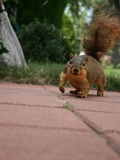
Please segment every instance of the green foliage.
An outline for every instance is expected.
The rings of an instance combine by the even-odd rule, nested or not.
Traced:
[[[82,8],[86,8],[86,12],[91,7],[95,8],[97,5],[97,8],[102,5],[104,5],[108,4],[108,1],[109,0],[104,1],[105,0],[93,0],[89,1],[83,0],[67,0],[69,1],[63,0],[31,0],[29,4],[29,1],[27,0],[6,0],[7,2],[11,2],[11,7],[13,7],[12,2],[17,2],[16,6],[17,12],[17,20],[20,25],[23,24],[27,24],[31,23],[34,19],[35,18],[40,18],[38,19],[42,22],[46,22],[48,24],[54,24],[57,28],[61,29],[62,19],[64,13],[65,7],[66,9],[67,4],[70,4],[70,9],[74,17],[78,17],[80,12],[84,9]],[[109,1],[113,1],[114,0],[110,0]],[[83,19],[83,17],[80,18]]]
[[[44,85],[49,85],[51,84],[58,85],[59,81],[59,75],[63,67],[63,65],[61,64],[46,62],[48,63],[43,63],[29,62],[28,64],[28,68],[23,68],[11,67],[7,66],[4,64],[0,64],[0,82],[9,82],[23,84],[27,84]]]
[[[105,86],[105,90],[110,91],[119,91],[120,93],[120,76],[116,77],[118,76],[112,75],[107,75],[107,82]]]
[[[63,36],[67,43],[69,47],[70,49],[71,47],[72,52],[75,53],[79,53],[79,46],[80,44],[77,45],[76,38],[75,40],[75,35],[72,23],[71,24],[70,18],[66,15],[64,13],[63,20],[62,27],[63,25],[62,30],[62,32]]]
[[[35,18],[40,18],[42,22],[44,16],[43,15],[44,10],[43,5],[44,4],[46,0],[30,0],[30,2],[27,0],[19,0],[19,2],[17,6],[17,12],[18,10],[17,14],[17,18],[18,22],[20,25],[23,24],[27,24],[31,23],[34,19]]]
[[[3,3],[7,3],[11,4],[10,7],[11,8],[13,13],[13,7],[14,3],[16,7],[15,10],[17,10],[17,18],[18,24],[27,24],[31,23],[34,19],[35,18],[40,18],[38,19],[42,22],[47,22],[47,24],[54,24],[57,28],[61,29],[62,19],[64,12],[65,9],[68,4],[70,4],[70,9],[73,15],[73,18],[78,17],[83,9],[87,10],[85,11],[87,12],[90,7],[95,8],[99,8],[104,5],[105,7],[111,1],[114,3],[119,0],[115,0],[115,2],[112,0],[105,0],[107,1],[101,0],[93,0],[89,1],[85,0],[67,0],[69,1],[63,0],[30,0],[30,4],[28,0],[7,0]],[[83,17],[80,18],[83,19]]]
[[[32,23],[26,26],[23,26],[19,32],[18,33],[18,37],[21,43],[26,59],[30,59],[35,60],[41,62],[49,60],[49,61],[58,62],[64,62],[66,57],[66,55],[70,53],[70,51],[65,41],[58,30],[52,25],[47,26],[47,25],[40,23],[41,22],[37,19],[35,19]]]
[[[107,81],[105,86],[105,90],[112,91],[120,91],[120,70],[116,68],[112,67],[114,66],[108,66],[110,67],[105,67],[105,72]]]
[[[62,24],[62,17],[64,12],[65,6],[66,8],[67,1],[65,0],[49,0],[44,7],[44,17],[45,17],[47,22],[49,23],[47,24],[53,24],[58,28],[60,29]]]
[[[62,20],[62,16],[67,3],[67,1],[65,0],[34,0],[30,0],[30,2],[27,0],[19,0],[18,9],[18,22],[21,24],[27,24],[31,23],[34,19],[35,18],[39,18],[40,21],[45,22],[48,24],[52,24],[56,26],[54,27],[60,28],[61,26]]]

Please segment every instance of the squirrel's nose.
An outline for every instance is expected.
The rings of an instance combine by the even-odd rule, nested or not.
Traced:
[[[79,69],[75,68],[73,69],[74,73],[77,73],[79,71],[77,70]]]

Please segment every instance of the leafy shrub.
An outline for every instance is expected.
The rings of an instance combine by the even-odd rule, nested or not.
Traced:
[[[80,47],[80,42],[76,40],[78,39],[75,38],[75,34],[74,30],[73,25],[70,19],[67,15],[64,14],[63,18],[62,31],[61,29],[62,33],[62,34],[68,45],[71,49],[73,53],[77,53],[75,54],[79,53]]]
[[[112,91],[120,91],[120,72],[119,68],[114,68],[114,65],[109,65],[111,66],[107,66],[103,69],[105,69],[105,73],[107,81],[106,85],[105,86],[105,90]]]
[[[35,19],[32,23],[27,26],[22,26],[20,31],[18,33],[18,37],[22,46],[26,59],[30,59],[35,60],[42,62],[47,60],[57,62],[64,62],[65,60],[66,55],[70,53],[69,47],[67,50],[67,45],[65,41],[56,28],[52,25],[47,26],[47,25],[40,23],[41,22],[37,19]]]

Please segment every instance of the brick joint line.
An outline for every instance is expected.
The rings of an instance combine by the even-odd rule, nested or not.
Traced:
[[[0,104],[5,105],[13,105],[17,106],[15,105],[19,106],[32,107],[41,107],[44,108],[42,107],[51,108],[63,108],[63,106],[56,106],[50,107],[52,106],[39,105],[34,105],[21,103],[12,103],[0,102]]]
[[[77,129],[64,127],[60,127],[48,126],[44,126],[30,125],[14,124],[12,124],[0,123],[0,126],[3,127],[21,127],[33,129],[40,129],[53,130],[60,130],[67,131],[80,132],[89,132],[89,131],[82,129]]]
[[[89,120],[89,119],[85,117],[81,114],[76,111],[77,110],[72,109],[71,112],[75,115],[81,120],[90,128],[98,135],[102,138],[105,139],[106,142],[110,148],[114,151],[115,151],[115,152],[119,157],[120,155],[120,145],[113,141],[111,138],[104,134],[107,132],[101,132],[99,127],[94,123]],[[119,134],[120,134],[120,132],[118,131],[112,131],[110,132],[115,132]]]

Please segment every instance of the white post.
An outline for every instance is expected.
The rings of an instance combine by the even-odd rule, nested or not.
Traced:
[[[22,48],[20,44],[16,34],[12,27],[12,26],[9,19],[6,11],[5,10],[4,3],[3,5],[2,0],[0,0],[0,9],[1,7],[0,16],[0,41],[1,41],[3,45],[8,51],[7,53],[2,53],[4,54],[0,55],[0,61],[4,62],[5,63],[10,66],[27,67],[27,66],[23,52]]]

